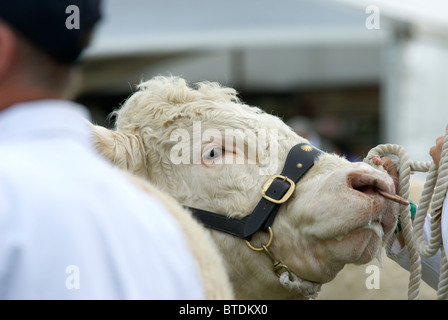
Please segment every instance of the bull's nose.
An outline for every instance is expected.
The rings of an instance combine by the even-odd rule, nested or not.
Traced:
[[[393,182],[391,178],[378,172],[378,173],[362,170],[358,170],[349,173],[347,177],[347,183],[348,187],[365,194],[374,194],[380,191],[385,193],[389,193],[394,194],[395,192]]]
[[[357,170],[350,172],[347,176],[347,186],[352,189],[368,197],[379,197],[385,200],[380,202],[386,205],[388,202],[382,193],[392,196],[395,194],[395,188],[394,183],[391,177],[378,171],[364,170]],[[385,212],[378,208],[373,212],[368,215],[371,222],[372,216],[376,216],[379,220],[378,221],[381,225],[385,234],[389,234],[394,228],[396,224],[396,219],[394,214],[394,210],[388,210]],[[389,198],[387,199],[391,200],[393,199]],[[396,202],[396,199],[392,200]]]

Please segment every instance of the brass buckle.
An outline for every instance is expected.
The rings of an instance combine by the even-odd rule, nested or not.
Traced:
[[[269,201],[277,204],[281,204],[287,201],[295,190],[295,185],[294,181],[293,181],[287,177],[280,175],[272,175],[264,185],[261,192],[263,198],[267,199]],[[266,195],[267,190],[268,190],[272,183],[276,178],[286,181],[290,184],[290,186],[288,190],[283,197],[279,200],[274,199]]]

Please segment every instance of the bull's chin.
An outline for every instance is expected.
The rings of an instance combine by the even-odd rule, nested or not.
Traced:
[[[318,253],[315,257],[314,264],[309,268],[302,269],[301,276],[305,279],[321,283],[326,283],[331,281],[343,269],[346,264],[354,264],[358,265],[368,263],[380,254],[383,242],[382,227],[380,223],[372,223],[369,225],[355,229],[349,233],[325,239],[321,239],[318,243]]]
[[[335,259],[339,260],[342,262],[356,264],[364,264],[369,262],[376,257],[377,257],[382,247],[384,234],[381,224],[377,223],[372,223],[372,224],[362,228],[356,229],[345,235],[341,235],[331,239],[329,245]]]
[[[369,227],[357,229],[345,235],[325,240],[328,252],[331,254],[331,262],[327,261],[325,270],[320,269],[320,274],[314,274],[315,278],[311,280],[322,283],[326,283],[334,279],[334,278],[343,268],[347,264],[354,264],[358,265],[368,263],[381,253],[382,244],[383,240],[381,233],[380,235],[376,229]],[[328,268],[329,264],[333,266],[333,268]]]

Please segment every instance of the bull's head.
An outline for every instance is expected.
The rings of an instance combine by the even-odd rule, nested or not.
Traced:
[[[147,179],[185,206],[206,210],[239,220],[251,214],[261,198],[261,190],[269,178],[281,172],[291,147],[308,141],[295,133],[277,117],[241,103],[233,89],[224,88],[215,83],[199,83],[197,89],[189,88],[182,79],[158,77],[139,85],[138,89],[116,113],[116,130],[93,126],[97,149],[115,164]],[[335,154],[321,153],[316,158],[313,165],[295,185],[288,198],[280,207],[271,225],[274,238],[268,250],[293,274],[310,282],[323,283],[330,281],[348,263],[361,264],[369,262],[381,249],[384,238],[391,234],[396,222],[392,203],[379,195],[378,191],[395,193],[393,181],[387,174],[363,163],[352,163]],[[239,237],[219,231],[210,230],[224,257],[237,298],[300,298],[297,293],[285,290],[272,270],[272,257],[252,250]],[[249,237],[253,246],[260,247],[270,239],[268,233],[258,232]]]

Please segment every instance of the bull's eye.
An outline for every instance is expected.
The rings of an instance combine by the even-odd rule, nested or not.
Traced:
[[[203,151],[202,156],[202,164],[207,167],[209,167],[213,166],[217,164],[222,164],[222,158],[225,154],[225,150],[220,146],[215,144],[214,146],[210,146]]]
[[[222,156],[223,151],[222,148],[213,148],[205,153],[203,157],[205,159],[203,160],[211,161],[216,159]]]

